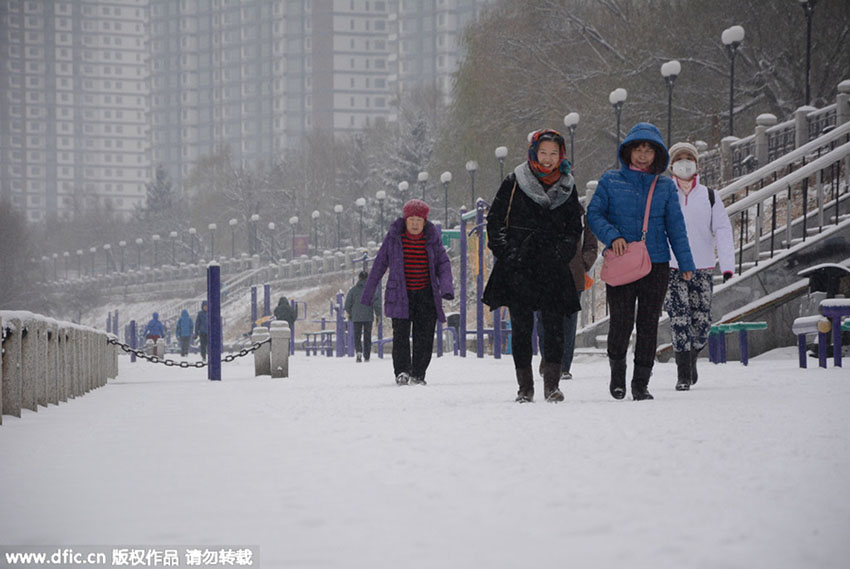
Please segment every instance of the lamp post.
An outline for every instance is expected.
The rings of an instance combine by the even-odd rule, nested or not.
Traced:
[[[82,279],[82,264],[83,250],[79,249],[75,251],[77,256],[78,262],[78,278]]]
[[[68,265],[69,261],[70,253],[66,251],[67,252],[63,252],[64,264],[64,278],[67,282],[68,278]]]
[[[448,186],[452,179],[452,175],[450,171],[446,171],[441,174],[440,180],[443,185],[444,189],[444,199],[445,221],[445,228],[449,229],[448,208]]]
[[[734,100],[734,64],[736,55],[745,35],[743,27],[736,25],[728,28],[722,32],[721,39],[722,43],[726,46],[727,53],[730,59],[730,83],[729,106],[729,136],[733,136]]]
[[[422,171],[418,173],[417,178],[421,186],[422,194],[422,200],[426,200],[426,188],[427,182],[429,178],[429,175],[427,171]]]
[[[504,166],[504,162],[509,150],[504,146],[500,146],[495,149],[494,153],[499,163],[500,169],[500,175],[499,180],[500,184],[504,177],[504,172],[503,174]]]
[[[570,163],[574,163],[574,134],[580,118],[579,114],[575,112],[571,112],[564,116],[563,121],[569,132],[570,136]]]
[[[616,124],[617,142],[616,149],[619,149],[620,141],[620,123],[622,107],[627,98],[627,91],[622,88],[618,88],[610,92],[609,97],[609,102],[614,108],[616,116]]]
[[[215,243],[214,241],[215,233],[216,228],[217,230],[217,225],[214,223],[208,223],[208,227],[210,238],[210,261],[215,260],[215,251],[214,247]]]
[[[97,248],[95,247],[90,247],[89,251],[91,255],[91,275],[94,276],[95,274],[95,258],[97,250]]]
[[[127,243],[125,240],[120,240],[118,244],[121,250],[121,267],[120,272],[123,273],[125,272],[125,250]]]
[[[475,203],[474,188],[474,184],[475,174],[478,168],[478,164],[475,160],[471,160],[466,162],[465,168],[468,173],[470,177],[470,193],[471,203],[470,207],[474,207]]]
[[[403,181],[398,184],[399,195],[402,205],[406,202],[406,198],[407,192],[409,188],[409,185],[407,181]]]
[[[143,243],[143,239],[141,238],[136,238],[135,242],[137,246],[137,270],[140,271],[142,267],[141,262],[141,251]]]
[[[158,267],[158,243],[161,237],[157,234],[153,234],[155,235],[152,235],[152,239],[154,246],[154,258],[153,265],[154,267]]]
[[[804,104],[809,105],[811,100],[810,91],[811,48],[812,22],[813,11],[818,0],[798,0],[805,13],[807,26],[805,82],[805,99]]]
[[[292,230],[291,256],[291,260],[295,260],[295,239],[296,227],[298,223],[299,219],[296,215],[289,218],[289,222],[291,226]]]
[[[681,64],[676,60],[671,60],[661,65],[661,73],[665,80],[668,91],[668,114],[667,137],[667,143],[668,149],[671,144],[672,132],[672,95],[674,83],[681,71]]]
[[[317,228],[318,224],[318,220],[321,214],[319,210],[314,210],[311,214],[312,223],[313,227],[313,233],[314,251],[317,256],[319,252],[318,235]]]
[[[59,254],[56,253],[52,254],[53,262],[53,275],[54,281],[58,280],[58,255]]]
[[[172,231],[168,234],[171,239],[172,251],[172,265],[176,267],[177,266],[176,257],[176,239],[178,236],[178,231]]]
[[[341,215],[343,212],[344,207],[340,204],[336,204],[334,207],[334,211],[336,215],[337,219],[337,234],[338,238],[337,243],[337,249],[341,249]],[[405,184],[407,182],[402,182]]]
[[[104,244],[103,246],[105,262],[105,269],[104,274],[108,274],[109,270],[110,262],[111,244]]]
[[[383,235],[384,217],[384,201],[386,198],[386,192],[383,190],[378,190],[375,195],[379,203],[380,213],[380,224],[379,239]]]
[[[195,248],[194,248],[196,236],[196,229],[193,227],[191,227],[187,230],[190,236],[190,245],[192,260],[193,265],[197,262],[196,259]]]
[[[258,250],[257,235],[257,225],[259,221],[260,217],[258,214],[252,214],[250,218],[251,224],[251,235],[249,238],[249,254],[251,255],[255,254]]]
[[[365,197],[360,197],[355,200],[355,206],[357,207],[359,214],[359,239],[360,247],[363,247],[363,213],[366,203]]]
[[[44,254],[41,258],[42,281],[47,283],[49,271],[49,257]],[[38,259],[33,258],[34,263]]]
[[[231,229],[231,258],[236,259],[236,227],[239,221],[235,218],[231,218],[228,222]]]
[[[267,226],[269,230],[270,240],[270,254],[272,262],[276,262],[276,245],[275,232],[276,226],[274,222],[269,222]]]

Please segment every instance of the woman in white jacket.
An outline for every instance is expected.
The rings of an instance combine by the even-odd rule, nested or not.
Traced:
[[[689,243],[697,270],[692,279],[688,281],[682,278],[675,255],[671,249],[670,273],[668,291],[665,306],[670,318],[672,341],[678,373],[676,391],[686,391],[697,382],[696,362],[700,351],[706,344],[711,325],[711,306],[713,290],[713,273],[718,259],[724,282],[733,276],[735,259],[731,224],[722,201],[715,191],[699,183],[698,171],[698,151],[694,145],[681,141],[670,148],[672,178],[676,184],[682,212],[685,219]]]

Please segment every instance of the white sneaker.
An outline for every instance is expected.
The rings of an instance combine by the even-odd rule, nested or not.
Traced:
[[[562,372],[560,376],[560,380],[571,380],[573,377],[571,373],[571,372],[566,371],[562,371]]]
[[[408,373],[406,372],[401,372],[395,378],[397,385],[401,386],[405,385],[408,385],[410,378]]]

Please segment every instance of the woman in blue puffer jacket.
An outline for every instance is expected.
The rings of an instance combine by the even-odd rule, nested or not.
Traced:
[[[587,218],[591,229],[600,241],[617,255],[623,255],[628,243],[641,240],[644,215],[650,188],[656,176],[657,180],[652,200],[646,238],[646,245],[652,264],[651,272],[637,281],[619,286],[606,285],[610,316],[607,349],[611,370],[610,393],[616,400],[625,398],[626,355],[632,330],[637,325],[633,378],[630,384],[634,400],[654,399],[647,389],[655,358],[658,323],[667,288],[669,273],[670,249],[675,253],[683,279],[690,280],[695,268],[675,186],[671,179],[661,175],[666,169],[670,158],[658,128],[649,123],[638,123],[630,131],[617,150],[621,168],[606,172],[601,178],[587,211]]]

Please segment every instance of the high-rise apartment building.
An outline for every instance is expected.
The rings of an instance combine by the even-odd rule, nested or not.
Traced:
[[[86,209],[100,208],[128,214],[145,197],[145,184],[150,176],[147,112],[147,0],[3,0],[0,4],[0,192],[0,198],[10,199],[12,205],[24,211],[31,222],[55,216],[67,217]]]

